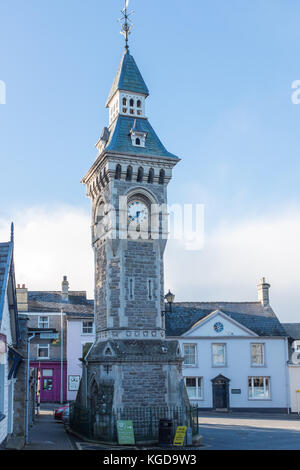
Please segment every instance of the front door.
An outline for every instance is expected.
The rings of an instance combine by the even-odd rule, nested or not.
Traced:
[[[229,406],[229,379],[220,375],[214,379],[212,381],[213,403],[213,408],[217,410],[228,410]]]
[[[55,401],[55,399],[54,392],[55,394],[53,379],[54,381],[54,370],[52,369],[42,369],[41,371],[40,386],[41,402],[51,402]]]

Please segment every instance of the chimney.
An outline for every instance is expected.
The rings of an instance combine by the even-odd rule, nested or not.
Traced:
[[[266,307],[270,305],[269,300],[269,294],[270,284],[267,283],[264,277],[260,280],[260,282],[258,286],[258,299],[264,307]]]
[[[62,301],[68,301],[69,285],[69,283],[66,276],[63,277],[62,286]]]
[[[28,312],[28,290],[24,283],[21,288],[19,283],[16,288],[17,302],[17,307],[19,312]]]

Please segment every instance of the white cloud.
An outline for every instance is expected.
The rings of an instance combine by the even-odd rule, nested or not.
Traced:
[[[300,232],[300,209],[293,209],[272,217],[263,217],[234,224],[223,224],[210,234],[206,234],[206,242],[203,250],[191,252],[184,250],[180,243],[175,241],[170,241],[166,251],[166,289],[173,288],[177,301],[207,301],[212,300],[235,301],[257,301],[257,285],[259,280],[263,275],[271,284],[270,296],[273,308],[282,321],[300,321],[299,301],[300,297],[300,252],[299,248]]]
[[[223,223],[211,234],[206,233],[204,250],[198,251],[187,251],[181,242],[172,240],[168,242],[165,256],[166,290],[171,288],[176,295],[176,300],[195,301],[221,300],[228,301],[253,301],[257,299],[257,291],[256,286],[260,277],[265,276],[272,286],[270,293],[272,306],[282,321],[300,321],[299,301],[300,297],[300,252],[299,248],[300,232],[300,209],[291,209],[272,217],[259,217],[246,221],[233,224]],[[37,207],[13,215],[15,226],[15,262],[17,283],[25,283],[30,290],[60,290],[63,274],[68,276],[71,290],[87,290],[90,299],[93,295],[94,263],[90,232],[90,212],[73,207],[61,206],[56,208]],[[10,220],[0,219],[0,241],[9,240]]]
[[[93,295],[93,280],[94,264],[90,233],[90,214],[77,208],[66,206],[61,206],[56,208],[36,207],[12,215],[15,227],[15,266],[17,283],[24,284],[31,290],[60,290],[63,275],[67,275],[70,283],[70,290],[86,290],[90,299]],[[5,241],[9,239],[10,224],[9,220],[0,219],[0,240]]]

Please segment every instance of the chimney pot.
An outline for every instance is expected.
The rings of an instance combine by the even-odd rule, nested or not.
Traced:
[[[258,286],[258,299],[264,307],[266,307],[270,305],[269,292],[270,286],[271,288],[270,284],[267,283],[265,277],[262,277]]]
[[[63,276],[62,287],[62,300],[64,301],[68,301],[69,285],[69,283],[67,279],[67,276]]]

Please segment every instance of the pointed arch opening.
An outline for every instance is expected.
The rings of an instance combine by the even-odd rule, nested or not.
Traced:
[[[122,168],[120,164],[117,164],[115,174],[115,179],[121,179]]]
[[[154,180],[154,169],[152,168],[150,168],[148,178],[148,183],[152,184]]]
[[[126,181],[132,181],[132,179],[133,169],[131,165],[130,164],[127,168],[126,179]]]
[[[159,179],[159,184],[162,184],[162,186],[165,182],[165,170],[161,169],[163,170],[160,170]]]
[[[141,182],[143,181],[144,173],[144,169],[141,167],[139,167],[138,172],[137,178],[137,182]]]

